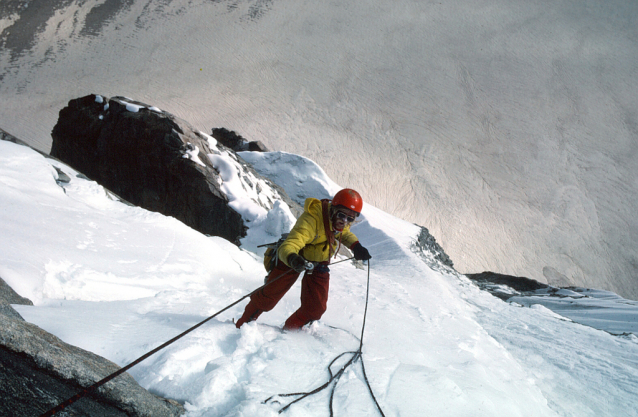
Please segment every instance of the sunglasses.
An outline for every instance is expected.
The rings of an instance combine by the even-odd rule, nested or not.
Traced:
[[[354,222],[355,218],[348,215],[340,211],[337,211],[336,213],[336,217],[349,223],[350,223]]]

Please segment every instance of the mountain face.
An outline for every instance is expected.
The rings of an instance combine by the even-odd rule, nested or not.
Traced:
[[[284,201],[277,201],[268,212],[252,199],[255,179],[240,175],[240,166],[224,165],[223,186],[250,226],[240,248],[222,238],[206,236],[170,217],[127,204],[66,164],[9,141],[0,141],[0,274],[19,295],[33,300],[33,305],[0,305],[0,345],[11,348],[23,340],[38,364],[87,380],[96,367],[106,371],[129,363],[228,305],[223,313],[129,370],[130,376],[151,393],[181,402],[188,417],[218,416],[277,416],[292,399],[285,394],[319,388],[360,346],[362,362],[348,368],[336,384],[332,401],[325,390],[300,400],[285,411],[289,416],[328,415],[330,403],[338,415],[375,415],[376,405],[387,415],[512,416],[637,416],[638,371],[637,304],[600,291],[563,290],[524,286],[510,289],[507,303],[483,290],[451,268],[451,261],[424,228],[394,217],[366,203],[352,230],[373,255],[366,268],[348,261],[347,255],[339,255],[331,265],[329,308],[321,319],[297,332],[281,332],[281,324],[299,305],[299,288],[297,283],[273,310],[238,330],[231,319],[241,316],[245,301],[230,305],[263,285],[262,243],[271,242],[292,227],[293,215]],[[340,189],[319,166],[306,158],[285,152],[241,152],[240,156],[299,203],[309,196],[328,197]],[[24,397],[33,400],[30,390],[40,384],[29,361],[4,349],[0,357],[11,378],[25,376]],[[503,295],[516,277],[491,277],[481,284],[496,295]],[[179,413],[181,407],[164,402],[165,411]],[[73,361],[88,362],[89,367],[78,371]],[[23,300],[7,290],[11,303]],[[128,405],[135,407],[137,400],[127,396]],[[158,409],[142,415],[164,415]],[[21,410],[31,406],[31,402],[20,402]],[[219,162],[218,153],[205,156]],[[127,378],[110,382],[129,384]],[[89,415],[106,413],[89,409]]]
[[[414,0],[361,2],[312,3],[253,0],[239,1],[95,0],[13,1],[0,3],[0,127],[48,153],[58,112],[70,99],[98,91],[110,96],[125,94],[152,103],[204,129],[222,125],[268,147],[304,155],[329,170],[338,183],[360,190],[374,206],[428,228],[461,272],[474,273],[488,270],[562,286],[574,285],[612,290],[628,298],[638,298],[638,255],[636,251],[638,191],[637,181],[638,91],[635,78],[638,55],[638,4],[619,0],[604,2],[517,0],[431,2]]]

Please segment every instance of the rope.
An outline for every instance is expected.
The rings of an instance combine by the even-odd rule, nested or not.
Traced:
[[[291,269],[281,274],[272,280],[259,287],[202,321],[149,352],[140,357],[126,366],[111,374],[99,381],[77,393],[77,394],[44,413],[39,417],[50,417],[69,406],[94,391],[98,388],[120,375],[154,354],[161,350],[198,328],[212,319],[236,305],[245,299],[251,296],[261,290],[268,285],[278,280],[284,276],[295,271]],[[352,257],[332,263],[335,264],[354,259]]]
[[[226,311],[240,302],[256,293],[271,283],[294,271],[290,270],[283,273],[267,283],[254,290],[250,293],[245,295],[231,304],[173,338],[149,352],[140,357],[128,365],[111,374],[99,381],[79,392],[74,396],[59,404],[55,407],[41,415],[40,417],[50,417],[69,406],[106,383],[125,372],[134,366],[188,334],[222,313]]]
[[[111,374],[99,381],[77,393],[77,394],[44,413],[39,417],[50,417],[69,406],[94,391],[98,388],[125,372],[149,357],[173,343],[181,338],[237,304],[261,290],[268,285],[278,280],[284,276],[295,270],[290,270],[281,274],[272,280],[249,293],[202,321],[180,334],[149,352],[140,357],[126,366]],[[354,258],[348,258],[332,263],[335,264],[353,259]]]
[[[334,394],[339,380],[348,367],[358,361],[360,361],[362,371],[366,385],[380,415],[383,417],[385,416],[373,392],[366,374],[362,354],[363,341],[369,298],[370,276],[370,262],[368,259],[368,268],[367,281],[366,298],[362,328],[361,333],[359,349],[356,351],[351,351],[342,353],[333,359],[328,366],[328,370],[330,377],[327,382],[311,391],[273,395],[262,402],[265,404],[271,401],[276,397],[289,397],[298,396],[300,397],[292,401],[279,410],[279,415],[289,408],[289,407],[305,398],[318,393],[332,384],[329,403],[330,416],[334,417],[333,404]],[[334,375],[332,371],[332,367],[337,360],[348,354],[352,354],[352,356]]]

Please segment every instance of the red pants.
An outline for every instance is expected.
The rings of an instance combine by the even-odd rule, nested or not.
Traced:
[[[329,270],[327,266],[320,264],[312,271],[305,273],[302,280],[301,297],[301,307],[286,320],[284,329],[298,329],[311,321],[320,319],[327,307],[329,284]],[[280,262],[268,275],[266,281],[270,283],[252,296],[241,318],[236,322],[236,327],[240,328],[244,323],[257,319],[262,312],[272,310],[275,306],[296,281],[300,274]]]

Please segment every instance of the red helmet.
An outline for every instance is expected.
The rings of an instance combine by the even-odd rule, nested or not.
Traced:
[[[360,213],[362,209],[363,204],[363,200],[361,196],[357,191],[350,189],[343,189],[336,193],[332,200],[332,206],[342,206],[358,213]]]

